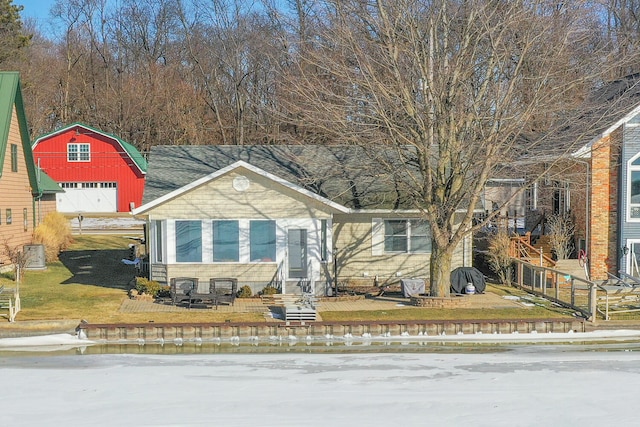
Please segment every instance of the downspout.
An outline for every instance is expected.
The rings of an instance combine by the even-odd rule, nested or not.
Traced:
[[[587,177],[586,181],[585,198],[585,251],[589,257],[590,245],[590,237],[591,233],[590,224],[590,203],[591,181],[592,180],[590,162],[578,158],[574,158],[574,161],[585,164],[586,169],[586,173]],[[590,265],[589,266],[589,276],[591,276]]]
[[[615,274],[618,275],[620,271],[623,271],[623,260],[626,262],[627,257],[623,248],[626,248],[626,242],[623,242],[623,222],[626,217],[626,200],[623,200],[623,189],[621,184],[622,180],[623,166],[623,161],[619,161],[617,181],[617,198],[618,204],[617,209],[616,240],[617,244],[616,249],[616,270]],[[624,204],[624,209],[620,209],[622,204]],[[628,273],[624,265],[624,272]]]

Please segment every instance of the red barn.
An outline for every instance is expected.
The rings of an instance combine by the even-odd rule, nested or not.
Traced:
[[[62,186],[65,192],[57,195],[57,208],[59,212],[128,212],[133,208],[141,205],[147,166],[146,160],[134,146],[116,137],[80,123],[75,123],[61,129],[37,138],[33,145],[34,158],[37,165]]]

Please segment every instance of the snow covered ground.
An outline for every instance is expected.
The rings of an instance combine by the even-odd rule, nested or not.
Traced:
[[[637,426],[636,396],[640,379],[640,352],[637,345],[609,344],[596,340],[588,346],[554,345],[515,345],[498,352],[456,353],[449,352],[312,354],[296,353],[259,354],[115,355],[30,356],[23,352],[16,356],[0,356],[0,376],[4,389],[0,404],[0,424],[20,426],[314,426],[509,426]],[[79,345],[76,337],[60,335],[21,340],[18,347],[29,349]],[[17,344],[1,340],[6,349]],[[603,346],[615,351],[600,351]]]

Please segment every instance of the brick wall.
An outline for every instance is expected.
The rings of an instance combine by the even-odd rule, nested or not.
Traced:
[[[617,222],[618,200],[619,166],[620,150],[622,138],[622,127],[609,136],[602,139],[593,145],[592,151],[591,186],[591,202],[590,223],[591,233],[589,253],[590,265],[590,276],[592,280],[603,280],[607,278],[607,272],[615,272],[617,265]]]

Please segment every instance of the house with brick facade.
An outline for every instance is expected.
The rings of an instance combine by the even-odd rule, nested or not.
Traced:
[[[591,279],[596,280],[607,279],[607,272],[617,275],[621,272],[640,278],[640,75],[633,75],[611,82],[605,89],[607,94],[606,98],[612,103],[616,101],[617,105],[607,126],[585,143],[574,155],[573,158],[587,163],[588,211],[587,215],[588,233],[588,254]]]

